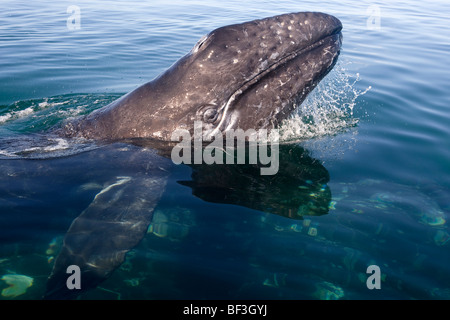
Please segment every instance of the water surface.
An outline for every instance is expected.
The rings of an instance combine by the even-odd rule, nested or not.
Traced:
[[[142,243],[128,254],[125,263],[99,288],[79,297],[88,299],[450,299],[450,216],[450,120],[448,86],[450,82],[449,64],[450,4],[445,1],[343,1],[282,1],[171,1],[132,2],[128,1],[77,1],[81,12],[80,29],[67,26],[69,1],[50,2],[3,1],[0,16],[0,176],[0,278],[11,273],[33,277],[33,284],[24,294],[14,297],[2,295],[0,299],[40,299],[64,234],[72,221],[84,210],[112,176],[141,174],[142,165],[108,160],[108,147],[84,148],[83,144],[68,152],[64,141],[42,137],[38,133],[69,117],[84,114],[109,103],[121,95],[152,79],[189,51],[199,38],[216,27],[294,11],[321,11],[336,15],[343,23],[344,44],[338,65],[303,105],[301,110],[314,120],[314,125],[306,125],[294,117],[283,129],[288,138],[300,140],[295,147],[303,157],[290,168],[312,173],[310,178],[298,179],[273,200],[279,203],[298,198],[307,206],[326,194],[320,193],[321,187],[330,191],[326,213],[297,220],[256,208],[207,201],[214,195],[197,192],[178,182],[191,180],[192,168],[175,166],[155,213],[156,221]],[[379,265],[382,275],[381,290],[369,290],[366,285],[368,265]],[[27,143],[30,136],[47,143],[37,150]],[[129,153],[139,147],[119,145],[118,149]],[[314,179],[326,174],[326,182],[316,186]],[[5,142],[22,141],[21,153],[15,154],[18,145]],[[6,289],[9,285],[2,279],[0,289]],[[34,160],[10,158],[25,157],[35,155]],[[324,169],[314,171],[318,164]]]

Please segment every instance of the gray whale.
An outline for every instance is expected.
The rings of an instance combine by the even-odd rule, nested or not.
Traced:
[[[67,120],[56,132],[64,137],[79,137],[117,143],[137,139],[147,139],[159,142],[153,148],[167,155],[165,142],[170,142],[172,132],[180,128],[193,132],[194,121],[202,121],[208,130],[224,132],[234,129],[276,129],[282,120],[286,119],[336,63],[342,44],[341,22],[333,16],[316,12],[301,12],[282,15],[218,28],[201,39],[190,52],[157,78],[145,84],[108,105],[80,118]],[[135,163],[147,162],[144,173],[136,177],[112,176],[107,186],[97,194],[92,202],[73,222],[65,236],[64,242],[47,283],[44,299],[63,299],[74,298],[80,293],[95,287],[108,277],[124,260],[125,254],[140,242],[152,218],[153,211],[163,193],[172,163],[168,159],[154,154],[148,159],[138,152],[125,157],[133,157]],[[308,157],[302,155],[281,165],[280,183],[253,175],[251,170],[242,170],[196,166],[193,176],[196,183],[184,182],[207,201],[231,203],[257,209],[269,208],[273,213],[295,218],[299,203],[280,206],[273,202],[280,186],[298,182],[307,170],[298,170],[297,163]],[[68,290],[66,268],[71,265],[80,266],[83,285],[82,290]],[[315,172],[319,172],[318,185],[324,195],[321,207],[326,212],[330,194],[323,186],[328,181],[327,170],[314,161],[310,161]],[[256,186],[272,183],[271,193],[253,197],[248,194],[265,188]],[[237,173],[249,188],[235,185],[225,178]],[[110,151],[112,155],[103,158],[114,162],[127,160],[122,153]],[[221,171],[222,179],[210,179],[213,172]],[[207,193],[208,189],[216,190],[215,194]],[[229,195],[230,190],[239,190]]]

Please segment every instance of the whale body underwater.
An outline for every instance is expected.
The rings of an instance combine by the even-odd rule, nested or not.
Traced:
[[[169,142],[174,131],[180,129],[194,132],[194,122],[201,121],[206,130],[225,133],[229,130],[276,129],[288,117],[334,66],[340,53],[342,42],[342,23],[332,15],[316,12],[300,12],[281,15],[223,27],[214,30],[200,40],[189,53],[179,60],[161,75],[106,106],[81,117],[64,121],[55,131],[58,135],[69,138],[82,138],[113,142],[141,139]],[[66,234],[62,248],[56,259],[47,283],[44,299],[71,299],[85,291],[95,287],[110,276],[124,261],[126,253],[137,245],[145,235],[152,218],[153,211],[161,196],[167,181],[169,166],[166,161],[156,157],[153,166],[147,165],[145,176],[133,177],[114,177],[108,186],[98,193],[90,205],[72,223]],[[67,287],[67,268],[74,265],[81,269],[82,288],[72,290]],[[195,173],[205,181],[213,169],[198,169]],[[235,203],[245,205],[250,195],[239,195]],[[317,170],[322,174],[322,184],[327,182],[328,177],[325,169],[321,167]],[[134,161],[140,161],[141,153],[134,153]],[[107,157],[115,161],[120,161],[121,157]],[[292,172],[286,172],[287,177],[292,178]]]

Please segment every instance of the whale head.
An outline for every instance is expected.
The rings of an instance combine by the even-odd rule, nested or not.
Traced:
[[[276,128],[305,98],[325,75],[333,68],[340,52],[342,40],[342,23],[336,18],[327,14],[315,12],[301,12],[282,15],[218,28],[202,38],[189,52],[165,72],[149,83],[145,84],[107,106],[97,110],[82,119],[66,124],[66,135],[79,135],[89,138],[112,140],[135,138],[151,138],[168,141],[175,129],[193,130],[195,121],[202,121],[205,130],[226,132],[231,129],[267,129]]]

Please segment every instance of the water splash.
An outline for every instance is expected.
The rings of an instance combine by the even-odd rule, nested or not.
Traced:
[[[335,68],[313,91],[297,109],[297,111],[288,119],[283,122],[280,128],[280,140],[286,142],[300,141],[325,136],[337,134],[357,125],[359,120],[354,114],[354,109],[357,103],[356,100],[369,91],[371,86],[362,91],[356,89],[356,85],[360,80],[360,76],[358,72],[355,76],[350,75],[340,62]]]
[[[12,132],[19,133],[28,133],[41,132],[49,129],[63,120],[68,118],[86,114],[117,99],[120,95],[114,94],[110,95],[100,94],[68,94],[66,95],[56,96],[47,98],[18,101],[10,105],[0,106],[0,136],[8,135]]]
[[[62,157],[76,154],[95,149],[101,146],[89,140],[78,138],[69,138],[71,139],[62,138],[52,134],[34,134],[27,134],[13,135],[5,137],[0,137],[0,160],[19,159],[45,159]]]
[[[89,113],[117,99],[121,95],[115,94],[108,95],[102,94],[71,94],[47,98],[19,101],[7,106],[0,106],[0,159],[22,158],[33,159],[38,159],[60,157],[79,153],[97,148],[99,146],[90,141],[78,138],[66,139],[49,132],[50,129],[66,119]]]

